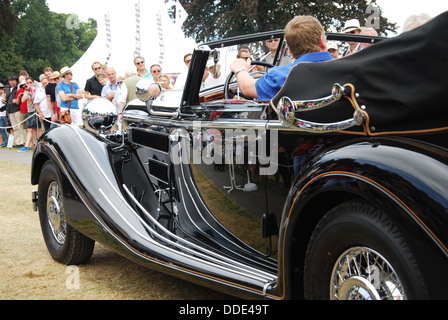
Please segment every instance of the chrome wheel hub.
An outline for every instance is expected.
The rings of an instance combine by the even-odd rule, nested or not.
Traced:
[[[405,300],[406,296],[400,280],[389,262],[378,253],[371,249],[363,247],[355,247],[346,251],[340,256],[335,265],[331,276],[330,293],[330,298],[334,300]]]
[[[65,219],[63,214],[61,197],[59,187],[56,182],[52,182],[48,188],[47,199],[47,206],[46,204],[47,212],[48,222],[53,235],[56,241],[60,244],[64,244],[66,237],[66,231],[67,227]]]

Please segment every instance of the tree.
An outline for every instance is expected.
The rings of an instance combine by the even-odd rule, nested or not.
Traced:
[[[17,22],[17,17],[13,14],[10,1],[8,0],[0,0],[1,9],[0,10],[0,42],[5,37],[11,37],[15,26]]]
[[[79,59],[88,48],[96,36],[96,21],[90,18],[88,23],[81,22],[76,15],[58,14],[50,11],[45,0],[12,0],[11,5],[12,12],[20,23],[15,24],[11,38],[4,38],[0,43],[0,79],[5,79],[11,74],[17,75],[21,69],[25,69],[33,78],[37,79],[45,67],[51,67],[56,71],[65,66],[71,66]]]
[[[218,1],[212,0],[179,0],[189,15],[183,26],[186,36],[193,37],[197,42],[208,41],[213,38],[224,38],[239,35],[281,29],[296,15],[311,15],[316,17],[327,30],[331,27],[341,30],[345,21],[356,18],[364,25],[376,15],[379,20],[377,31],[381,34],[396,30],[396,25],[388,22],[386,18],[381,16],[381,8],[377,8],[375,12],[369,11],[370,1],[364,0],[339,1],[317,0],[222,0]]]

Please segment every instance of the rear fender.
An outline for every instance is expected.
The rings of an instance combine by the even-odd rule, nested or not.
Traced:
[[[302,281],[295,271],[301,270],[309,239],[315,227],[324,214],[337,205],[351,199],[361,199],[370,203],[384,211],[394,221],[410,244],[419,261],[425,261],[430,256],[438,261],[445,255],[444,261],[438,266],[447,264],[448,225],[447,204],[448,195],[445,186],[448,176],[448,168],[444,158],[437,153],[429,153],[425,147],[425,152],[405,143],[399,144],[389,139],[379,141],[368,141],[329,150],[314,159],[304,170],[292,189],[285,206],[280,233],[280,249],[285,260],[280,262],[280,266],[289,266],[284,268],[286,277],[297,277],[297,281]],[[421,268],[429,268],[426,264]],[[438,273],[433,269],[432,274]]]

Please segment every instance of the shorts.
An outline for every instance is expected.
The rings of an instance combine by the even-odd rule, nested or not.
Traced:
[[[41,123],[36,113],[32,112],[34,113],[28,113],[27,119],[26,123],[27,129],[36,129],[41,128]]]
[[[83,110],[77,109],[70,109],[70,114],[72,121],[71,125],[82,126],[83,126],[82,111]],[[62,108],[61,107],[60,112],[66,111],[68,109]]]

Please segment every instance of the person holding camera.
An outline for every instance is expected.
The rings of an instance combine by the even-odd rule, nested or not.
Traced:
[[[5,93],[7,89],[1,82],[0,84],[0,132],[1,142],[0,147],[7,147],[8,139],[7,131],[6,130],[7,126],[6,105],[6,95]]]
[[[10,76],[8,79],[10,86],[9,92],[7,93],[6,100],[6,111],[10,120],[11,125],[13,129],[14,143],[16,147],[23,147],[26,141],[26,132],[23,128],[21,124],[21,116],[20,107],[21,103],[20,101],[23,94],[24,90],[19,91],[18,84],[18,78],[15,76]]]
[[[34,80],[28,76],[23,87],[24,91],[21,101],[22,103],[26,103],[27,107],[27,112],[26,125],[27,129],[26,142],[24,146],[17,152],[23,152],[30,151],[30,149],[35,147],[39,133],[38,131],[41,129],[41,124],[39,120],[36,115],[36,110],[34,104],[34,100],[36,93],[36,89],[34,86]]]

